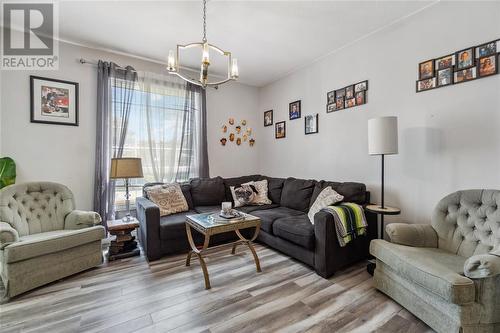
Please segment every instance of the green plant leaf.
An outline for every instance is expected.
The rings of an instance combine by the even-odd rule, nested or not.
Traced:
[[[2,157],[4,158],[0,158],[0,188],[2,188],[9,185],[14,184],[16,179],[16,167],[15,163],[13,159],[9,157]]]

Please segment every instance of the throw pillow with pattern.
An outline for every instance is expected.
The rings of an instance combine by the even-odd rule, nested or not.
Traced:
[[[314,225],[314,215],[322,209],[326,207],[342,201],[345,198],[337,192],[330,186],[328,186],[322,190],[309,210],[308,215],[310,222]]]
[[[165,216],[170,215],[176,213],[188,211],[189,209],[187,202],[182,192],[180,185],[176,183],[168,184],[157,185],[150,187],[146,189],[147,194],[150,200],[156,204],[160,209],[160,216]]]

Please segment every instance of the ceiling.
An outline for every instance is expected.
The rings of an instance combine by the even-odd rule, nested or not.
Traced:
[[[256,86],[264,86],[350,43],[421,10],[435,2],[429,1],[223,1],[211,0],[207,5],[207,37],[209,42],[231,52],[238,60],[240,72],[240,82]],[[165,62],[169,49],[175,49],[176,45],[200,41],[202,36],[202,1],[61,1],[59,9],[59,33],[61,39],[93,47],[109,49]],[[197,55],[186,58],[188,67],[198,68],[201,56]],[[223,74],[225,67],[214,58],[211,68]]]

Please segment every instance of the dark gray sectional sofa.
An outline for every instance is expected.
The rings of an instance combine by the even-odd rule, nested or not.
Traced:
[[[140,223],[139,238],[148,260],[155,260],[165,255],[189,250],[185,228],[185,215],[219,211],[223,201],[233,201],[229,186],[237,186],[247,182],[268,179],[268,196],[273,204],[258,206],[245,206],[238,209],[261,218],[261,229],[257,240],[294,258],[314,268],[320,276],[327,278],[339,269],[367,257],[370,240],[376,237],[376,215],[365,212],[369,226],[367,235],[359,237],[345,247],[340,247],[337,238],[332,216],[322,211],[315,214],[314,225],[308,220],[307,211],[324,187],[330,186],[345,197],[345,201],[366,205],[369,201],[369,195],[364,184],[349,182],[344,183],[290,178],[275,178],[258,175],[231,178],[224,178],[195,179],[180,185],[189,205],[189,211],[160,218],[159,208],[145,196],[137,198],[137,216]],[[234,233],[218,234],[210,240],[212,245],[237,239]],[[197,244],[202,242],[201,234],[194,233],[194,237]],[[147,183],[145,187],[155,185],[159,183]]]

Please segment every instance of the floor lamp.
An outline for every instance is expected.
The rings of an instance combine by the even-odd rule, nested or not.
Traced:
[[[121,220],[128,222],[132,220],[130,210],[130,204],[129,181],[130,178],[143,178],[142,164],[140,158],[112,158],[111,162],[111,166],[110,179],[125,179],[126,195],[125,193],[126,203],[126,216]]]
[[[381,203],[380,207],[381,213],[380,238],[383,238],[384,232],[384,209],[386,209],[384,198],[384,155],[398,154],[398,132],[397,117],[393,116],[386,117],[382,117],[368,120],[368,130],[369,152],[370,155],[381,155]]]

